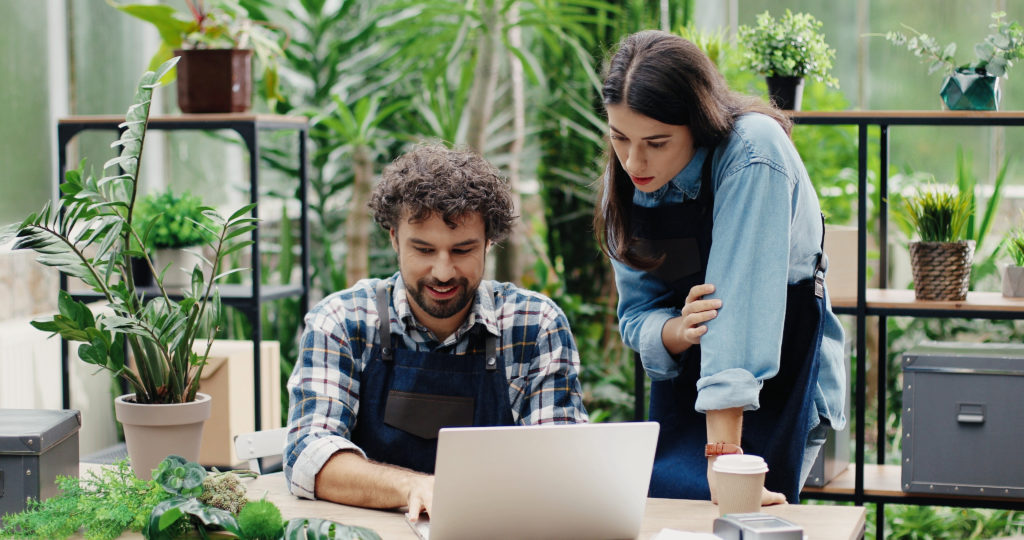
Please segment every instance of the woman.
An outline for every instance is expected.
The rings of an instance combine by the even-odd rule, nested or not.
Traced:
[[[619,293],[620,330],[626,344],[638,352],[652,381],[650,418],[662,423],[650,496],[716,499],[710,467],[718,454],[746,452],[764,457],[769,467],[762,503],[795,502],[829,427],[844,427],[845,372],[843,366],[843,332],[824,291],[823,220],[813,186],[788,135],[792,125],[786,116],[758,99],[732,92],[707,56],[689,41],[664,32],[644,31],[626,37],[610,61],[603,87],[611,150],[594,223],[602,248],[612,261]]]

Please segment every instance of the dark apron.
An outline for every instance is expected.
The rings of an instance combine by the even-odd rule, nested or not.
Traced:
[[[780,370],[777,375],[764,381],[758,410],[744,412],[743,419],[742,446],[745,453],[763,456],[769,467],[765,482],[767,489],[784,494],[790,503],[798,502],[800,472],[808,433],[816,422],[812,400],[820,363],[819,355],[825,309],[823,294],[823,273],[820,257],[815,277],[788,286]],[[661,425],[650,489],[651,497],[710,499],[704,448],[707,438],[705,414],[694,411],[701,366],[699,346],[692,346],[681,355],[679,375],[672,379],[652,382],[649,417]],[[638,252],[648,256],[666,255],[661,264],[649,273],[671,288],[674,294],[667,305],[681,309],[690,288],[704,282],[712,240],[714,198],[711,174],[712,152],[708,151],[702,170],[698,198],[680,203],[650,208],[633,205],[631,217],[632,228]]]
[[[376,347],[360,376],[359,409],[352,439],[372,460],[401,466],[426,473],[434,473],[438,431],[443,427],[513,425],[513,419],[508,395],[509,389],[503,364],[498,362],[494,337],[481,326],[471,331],[477,333],[465,355],[457,355],[433,352],[417,352],[394,348],[390,328],[390,292],[383,280],[377,289],[377,305],[379,316],[379,333],[383,347]]]

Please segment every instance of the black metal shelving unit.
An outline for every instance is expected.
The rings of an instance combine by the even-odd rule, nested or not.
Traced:
[[[965,302],[921,302],[914,300],[913,291],[889,290],[887,280],[888,211],[887,206],[890,126],[1024,126],[1024,112],[936,111],[853,111],[831,112],[805,111],[791,113],[792,120],[798,125],[854,125],[858,132],[858,273],[856,301],[851,304],[834,306],[834,312],[856,316],[856,370],[854,403],[856,434],[852,490],[848,480],[838,489],[831,483],[821,488],[805,489],[803,497],[830,500],[851,501],[858,505],[870,502],[877,504],[876,529],[880,535],[884,528],[884,503],[1016,509],[1024,509],[1024,499],[1013,499],[900,494],[898,481],[894,487],[889,481],[885,487],[865,485],[865,406],[867,402],[866,387],[866,317],[878,316],[877,402],[879,410],[886,410],[886,318],[890,316],[949,318],[1024,319],[1024,301],[1004,300],[999,293],[969,293]],[[879,289],[866,289],[867,250],[867,214],[868,194],[867,183],[869,142],[868,131],[873,125],[879,128],[878,154],[880,158],[878,205],[880,214],[878,233],[880,252]],[[872,469],[872,479],[885,477],[886,469],[885,460],[885,425],[878,421],[876,468]]]
[[[261,247],[259,226],[251,232],[252,245],[251,250],[251,285],[219,285],[223,304],[236,308],[246,316],[253,330],[254,418],[256,431],[262,428],[261,387],[261,347],[262,329],[260,310],[264,303],[283,298],[299,297],[303,312],[308,308],[310,285],[310,256],[308,216],[308,181],[307,158],[308,120],[304,117],[235,113],[220,114],[197,114],[149,117],[148,130],[187,131],[204,131],[227,130],[234,131],[240,136],[248,151],[250,202],[257,203],[259,198],[260,148],[262,133],[272,131],[296,131],[298,146],[297,164],[300,205],[301,283],[296,285],[262,285],[261,280]],[[87,131],[120,131],[124,116],[76,116],[59,119],[57,127],[58,149],[58,186],[62,182],[67,166],[67,146],[77,134]],[[62,373],[62,408],[70,408],[70,366],[68,344],[63,340],[61,357]],[[70,291],[72,297],[84,301],[100,300],[100,296],[90,291]],[[60,290],[68,290],[67,275],[60,274]],[[144,288],[139,291],[152,298],[157,290]],[[259,218],[259,206],[253,209],[251,217]],[[179,300],[182,296],[170,294],[171,299]]]

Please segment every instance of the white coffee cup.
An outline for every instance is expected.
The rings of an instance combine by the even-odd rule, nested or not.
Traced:
[[[720,515],[736,513],[748,513],[760,511],[765,474],[768,470],[767,464],[762,457],[748,454],[728,454],[718,456],[712,466],[716,481],[716,492]]]

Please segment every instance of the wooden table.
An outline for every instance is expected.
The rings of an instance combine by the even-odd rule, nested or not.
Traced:
[[[417,539],[404,518],[404,514],[398,511],[374,510],[348,506],[322,501],[314,501],[296,498],[287,492],[282,472],[244,481],[251,499],[266,497],[280,508],[285,518],[310,517],[329,519],[345,524],[363,526],[374,530],[384,539]],[[762,508],[764,512],[781,517],[802,526],[809,540],[857,540],[863,538],[866,512],[864,507],[820,505],[780,505]],[[651,539],[664,528],[695,532],[711,532],[714,519],[718,516],[717,506],[707,501],[650,498],[647,503],[645,515],[638,538],[642,540]],[[139,534],[133,533],[122,538],[142,538]]]

